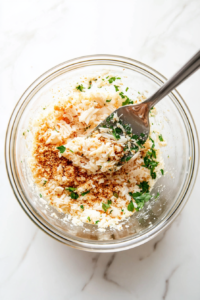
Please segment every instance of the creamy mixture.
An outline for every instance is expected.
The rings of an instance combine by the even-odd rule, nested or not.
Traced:
[[[123,79],[107,74],[92,78],[85,78],[72,86],[67,97],[61,90],[52,93],[56,99],[54,104],[42,108],[42,112],[35,121],[31,129],[34,137],[32,155],[30,165],[34,180],[40,191],[40,196],[48,200],[50,205],[67,214],[72,218],[73,222],[80,225],[84,222],[101,227],[115,226],[122,220],[130,216],[136,211],[142,209],[145,203],[151,199],[150,191],[158,178],[164,174],[163,163],[159,147],[166,144],[161,134],[155,131],[151,132],[147,141],[143,143],[141,137],[134,134],[127,124],[122,124],[118,115],[113,113],[109,121],[114,124],[109,128],[102,127],[99,131],[89,136],[90,132],[116,109],[123,105],[142,102],[146,97],[145,93],[139,92],[137,96],[129,94],[128,87],[123,87]],[[152,118],[157,112],[155,107],[150,113]],[[125,165],[121,164],[122,160],[126,160]],[[132,157],[127,153],[133,153]]]

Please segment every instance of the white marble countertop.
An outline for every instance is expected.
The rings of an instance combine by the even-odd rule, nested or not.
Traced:
[[[15,300],[40,299],[44,300],[59,299],[138,299],[143,300],[172,299],[200,299],[200,201],[199,193],[200,175],[189,201],[182,213],[166,231],[148,243],[137,248],[119,253],[101,254],[87,253],[72,249],[54,240],[41,231],[32,223],[19,206],[9,184],[5,169],[3,148],[7,122],[16,102],[27,86],[41,74],[53,66],[71,58],[89,54],[113,54],[127,56],[141,61],[153,67],[167,77],[171,75],[200,48],[200,0],[195,0],[123,0],[92,0],[73,1],[57,0],[0,0],[1,19],[0,54],[0,92],[1,98],[0,120],[1,124],[0,139],[0,176],[1,198],[0,221],[0,300]],[[199,94],[200,70],[177,89],[188,104],[196,123],[198,130],[200,129],[200,98]]]

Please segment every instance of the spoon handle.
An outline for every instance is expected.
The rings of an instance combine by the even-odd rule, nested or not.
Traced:
[[[197,70],[200,66],[200,49],[180,70],[170,79],[156,92],[145,101],[142,103],[148,103],[149,105],[149,109],[159,102],[159,101],[167,95],[175,88],[181,83],[185,80]]]

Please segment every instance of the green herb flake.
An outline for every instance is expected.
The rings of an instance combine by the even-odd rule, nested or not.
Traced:
[[[155,143],[153,139],[150,137],[149,138],[152,143],[151,149],[152,148],[156,147],[155,146]]]
[[[74,153],[74,151],[70,149],[68,150],[73,153]]]
[[[107,120],[105,121],[110,122],[114,115],[115,114],[112,114],[105,119]]]
[[[95,224],[99,224],[97,223],[101,221],[97,220],[96,219]]]
[[[110,214],[114,211],[112,210],[108,213]]]
[[[141,140],[137,140],[139,141],[136,141],[137,145],[142,148],[144,148],[143,145],[145,142]]]
[[[80,207],[83,211],[84,210],[84,206],[82,205],[80,205]]]
[[[164,141],[164,140],[162,136],[162,135],[161,133],[158,137],[161,142]]]
[[[47,182],[48,181],[44,180],[43,186],[47,183]]]
[[[139,139],[139,136],[137,135],[132,135],[132,137],[130,138],[137,140]]]
[[[129,212],[130,211],[133,212],[134,208],[133,201],[131,199],[130,203],[129,203],[127,208]]]
[[[86,194],[90,193],[90,190],[87,191],[82,193],[81,192],[81,196],[85,196]]]
[[[102,208],[106,213],[107,209],[111,208],[110,207],[110,204],[102,203]]]
[[[160,170],[162,175],[164,175],[164,170],[162,169]]]
[[[141,192],[145,193],[148,192],[149,192],[149,183],[146,181],[141,182],[139,185],[138,185],[141,190]]]
[[[151,170],[151,174],[150,172],[152,179],[156,179],[156,172],[155,172]]]
[[[117,198],[119,197],[118,193],[117,192],[113,192],[113,196]]]
[[[108,100],[105,101],[107,102],[111,102],[112,99],[108,99]]]
[[[138,93],[139,94],[140,94],[139,90]]]
[[[63,146],[55,147],[61,152],[59,153],[64,153],[66,149],[66,147],[62,145]]]
[[[91,221],[91,220],[89,216],[87,218],[90,223]]]
[[[119,91],[119,86],[115,85],[114,85],[116,92]]]
[[[40,198],[42,198],[42,194],[39,194]]]
[[[115,80],[120,79],[122,78],[118,77],[111,77],[108,81],[110,84],[114,82]]]
[[[25,132],[23,132],[23,135],[25,135]]]
[[[135,201],[137,205],[136,211],[137,209],[137,211],[144,207],[145,202],[148,202],[150,200],[151,196],[149,193],[144,193],[140,192],[132,193],[130,191],[129,195],[133,198],[134,198]]]
[[[127,92],[129,88],[128,86],[125,90]]]
[[[159,194],[160,196],[159,191],[155,197],[156,200],[159,196]]]
[[[126,99],[123,103],[122,101],[122,106],[129,105],[134,103],[134,101],[130,100],[126,95]]]
[[[81,85],[83,84],[79,85],[75,88],[81,92],[83,92],[83,89],[85,89],[83,85]]]
[[[78,188],[70,187],[65,187],[65,190],[67,190],[72,192],[76,190]]]
[[[120,139],[120,134],[122,134],[122,130],[121,129],[117,127],[118,128],[114,128],[112,131],[112,133],[115,139],[118,140]]]
[[[123,92],[120,92],[119,95],[120,95],[122,99],[126,98],[126,97]]]
[[[70,195],[71,198],[75,200],[79,198],[79,195],[77,193],[73,192],[71,192]]]

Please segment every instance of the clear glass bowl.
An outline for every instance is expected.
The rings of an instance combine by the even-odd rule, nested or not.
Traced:
[[[63,222],[64,215],[52,207],[47,205],[46,201],[40,198],[36,187],[33,183],[26,159],[30,155],[27,140],[22,138],[22,132],[27,129],[29,119],[36,114],[44,102],[44,106],[50,98],[50,89],[72,79],[95,72],[100,72],[108,69],[122,76],[127,76],[127,82],[128,86],[134,85],[139,90],[148,90],[150,94],[157,90],[166,80],[164,76],[146,65],[134,60],[124,57],[108,55],[95,55],[82,57],[65,62],[51,69],[38,78],[24,93],[15,107],[10,119],[7,130],[5,146],[5,157],[8,176],[15,195],[21,206],[33,222],[41,229],[55,239],[77,249],[89,251],[104,252],[119,251],[137,246],[146,242],[159,233],[176,218],[186,203],[193,188],[197,175],[199,163],[199,145],[197,132],[194,121],[188,108],[181,96],[176,90],[158,104],[159,112],[162,112],[164,126],[162,132],[168,144],[163,151],[166,175],[157,181],[152,193],[160,193],[158,200],[146,204],[142,211],[136,213],[123,224],[123,231],[108,228],[105,232],[99,232],[94,225],[75,226],[71,221]]]

